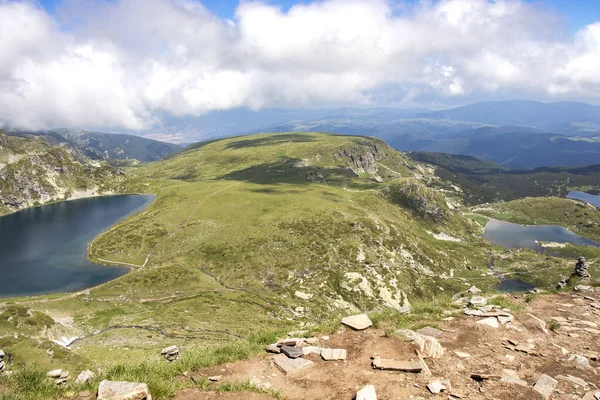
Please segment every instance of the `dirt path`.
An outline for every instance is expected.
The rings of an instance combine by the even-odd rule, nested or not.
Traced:
[[[438,327],[444,331],[438,339],[446,351],[442,358],[425,360],[433,374],[378,371],[371,368],[371,355],[378,353],[384,358],[407,360],[416,358],[414,346],[396,335],[389,336],[379,328],[358,332],[343,328],[326,340],[319,338],[317,346],[348,349],[347,361],[327,362],[316,356],[305,356],[315,363],[312,367],[287,376],[271,363],[269,354],[246,361],[229,364],[198,372],[196,376],[224,375],[221,383],[250,381],[278,391],[288,400],[328,400],[353,399],[357,390],[368,384],[375,385],[378,400],[419,399],[447,399],[452,398],[510,400],[543,398],[531,388],[542,374],[560,378],[551,399],[581,399],[586,392],[600,389],[600,297],[600,293],[577,293],[542,296],[527,304],[522,295],[507,295],[511,301],[524,308],[515,314],[515,320],[511,323],[494,328],[476,324],[481,318],[461,315],[440,323]],[[268,399],[243,393],[219,397],[214,393],[188,389],[177,394],[176,400],[215,399]],[[514,371],[524,386],[492,379],[479,382],[471,378],[471,374],[478,373],[502,375],[504,370]],[[447,393],[433,395],[425,386],[435,377],[447,379],[451,382],[453,398]],[[554,331],[542,327],[532,315],[543,321],[550,321],[554,318],[565,322]],[[589,367],[583,367],[567,359],[572,353],[586,357]],[[578,378],[586,382],[586,388],[561,379],[560,375]],[[508,340],[529,348],[528,353],[516,349]],[[468,353],[470,357],[461,357],[454,352]]]

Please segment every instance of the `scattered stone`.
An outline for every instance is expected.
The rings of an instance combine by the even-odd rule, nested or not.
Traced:
[[[470,306],[477,307],[481,307],[486,305],[487,303],[487,298],[486,298],[482,296],[474,296],[470,298],[469,304]]]
[[[55,369],[57,370],[52,370],[48,372],[47,372],[46,376],[52,378],[60,378],[61,375],[63,371],[61,370],[63,369]]]
[[[279,354],[281,351],[281,347],[276,344],[270,344],[265,347],[265,350],[270,353],[272,353]]]
[[[329,361],[346,360],[347,356],[347,352],[346,349],[336,349],[324,348],[321,352],[321,356],[325,361]]]
[[[573,362],[575,362],[577,365],[585,368],[590,367],[589,361],[586,357],[579,355],[575,354],[571,354],[568,358],[568,361]]]
[[[170,362],[174,361],[178,358],[180,354],[178,349],[177,346],[173,345],[166,348],[161,351],[161,355],[163,355],[166,360]]]
[[[518,342],[512,339],[507,339],[508,343],[514,346],[518,346],[519,344]]]
[[[455,351],[455,354],[460,358],[468,358],[472,356],[470,354],[465,352]]]
[[[519,345],[515,347],[515,351],[523,352],[524,353],[529,354],[532,349],[527,345]]]
[[[306,343],[310,345],[314,345],[314,344],[318,343],[318,339],[316,338],[307,338],[305,341]]]
[[[480,289],[475,286],[472,286],[466,291],[474,295],[476,295],[482,292]]]
[[[224,375],[217,375],[215,376],[209,376],[208,379],[209,381],[214,382],[218,382],[222,380],[223,376]]]
[[[301,358],[291,359],[283,354],[277,354],[272,357],[275,364],[283,373],[288,374],[292,374],[301,370],[311,367],[314,363],[307,359]]]
[[[75,381],[76,384],[83,384],[94,378],[96,376],[92,371],[88,370],[85,370],[80,372]]]
[[[466,315],[473,316],[483,316],[484,312],[480,310],[474,310],[468,309],[464,311],[465,316]]]
[[[305,346],[307,347],[303,347],[302,350],[304,356],[310,355],[314,355],[321,356],[322,351],[323,349],[319,347],[313,346]]]
[[[425,357],[430,358],[439,358],[443,356],[445,351],[441,345],[436,338],[429,336],[425,336],[411,330],[401,329],[396,332],[403,335],[407,339],[413,342],[417,348],[420,353]]]
[[[342,319],[341,323],[355,330],[365,330],[373,325],[369,317],[365,314],[360,314],[358,315],[350,316]]]
[[[533,386],[533,390],[537,392],[543,396],[546,400],[550,398],[558,383],[556,380],[547,375],[543,374]]]
[[[103,380],[99,383],[97,400],[151,400],[152,398],[147,385],[143,383],[124,382]]]
[[[355,400],[377,400],[376,392],[375,391],[375,387],[372,385],[368,385],[358,391],[355,397]]]
[[[520,379],[520,378],[512,376],[503,376],[500,380],[500,382],[512,384],[516,384],[524,387],[528,387],[528,383],[525,381]]]
[[[574,291],[594,291],[594,289],[592,286],[586,285],[578,285],[574,287]]]
[[[281,352],[290,358],[295,359],[300,357],[304,354],[302,348],[283,345],[281,348]]]
[[[418,361],[392,360],[394,359],[383,359],[376,357],[373,361],[372,365],[374,369],[395,371],[408,372],[412,372],[416,373],[421,372],[423,368],[422,364]]]
[[[415,331],[418,333],[422,335],[428,336],[436,338],[443,334],[443,330],[442,332],[441,330],[428,326]]]
[[[478,321],[476,324],[487,326],[494,328],[499,328],[498,319],[494,317],[489,317]]]
[[[481,373],[472,373],[470,377],[475,380],[477,381],[492,380],[500,380],[502,377],[498,375],[493,374]]]
[[[439,380],[436,380],[432,381],[426,386],[429,391],[434,394],[437,394],[441,392],[446,390],[446,386]]]
[[[302,338],[288,338],[286,339],[278,340],[277,345],[281,347],[283,345],[295,347],[299,347],[304,343],[304,339]]]
[[[586,381],[580,378],[572,376],[573,375],[558,375],[554,378],[559,381],[566,381],[571,383],[572,384],[580,386],[585,389],[587,389],[588,385]]]
[[[497,318],[500,324],[504,325],[505,324],[512,322],[514,319],[515,318],[511,315],[507,316],[508,315],[498,315]]]

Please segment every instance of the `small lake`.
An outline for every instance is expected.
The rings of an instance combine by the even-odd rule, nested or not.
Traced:
[[[587,193],[574,191],[568,194],[567,197],[573,199],[581,200],[593,205],[597,207],[600,207],[600,195],[595,195]]]
[[[91,198],[69,201],[23,210],[0,218],[0,297],[23,296],[75,291],[95,286],[121,276],[128,272],[128,268],[104,266],[92,263],[87,258],[87,244],[99,234],[123,219],[146,208],[154,200],[154,196],[144,195],[124,195]]]
[[[591,240],[580,236],[560,226],[548,225],[544,225],[526,226],[492,219],[485,226],[483,237],[489,240],[494,244],[506,248],[517,249],[522,248],[526,248],[541,252],[545,250],[542,246],[538,245],[535,241],[565,243],[581,246],[589,246],[600,247],[600,243]]]

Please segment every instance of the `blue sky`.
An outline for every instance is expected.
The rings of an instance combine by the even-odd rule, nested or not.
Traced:
[[[570,32],[575,32],[584,26],[600,20],[600,0],[527,0],[528,2],[540,4],[545,8],[552,9],[566,17]],[[236,7],[239,4],[239,0],[204,0],[203,4],[217,15],[223,18],[232,18]],[[286,9],[298,3],[306,3],[311,2],[306,0],[302,1],[294,0],[265,0],[266,3],[277,4]],[[52,13],[61,0],[40,0],[40,3]]]

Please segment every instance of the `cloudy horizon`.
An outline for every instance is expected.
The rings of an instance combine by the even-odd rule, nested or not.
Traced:
[[[246,0],[237,5],[231,18],[224,17],[208,4],[193,0],[61,0],[51,10],[36,1],[0,1],[0,123],[17,128],[40,129],[59,126],[88,128],[101,127],[136,130],[147,129],[160,123],[161,116],[197,116],[212,111],[240,108],[309,107],[433,107],[482,100],[521,98],[544,101],[579,101],[600,104],[600,21],[584,24],[573,32],[568,29],[568,16],[542,4],[513,0],[448,0],[399,3],[385,0],[328,0],[287,5]]]

